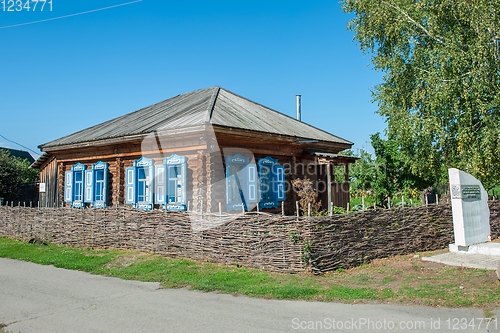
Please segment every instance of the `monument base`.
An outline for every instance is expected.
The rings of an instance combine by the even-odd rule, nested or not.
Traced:
[[[455,244],[449,244],[449,251],[461,254],[478,254],[496,256],[500,256],[500,243],[486,242],[487,243],[482,243],[466,246],[462,246]]]

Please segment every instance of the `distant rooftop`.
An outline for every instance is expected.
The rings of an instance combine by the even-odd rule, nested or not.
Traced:
[[[136,111],[94,126],[39,146],[43,151],[43,148],[53,147],[150,133],[157,131],[176,129],[209,124],[227,127],[288,136],[299,138],[353,145],[353,143],[312,126],[226,90],[217,86],[182,94]]]
[[[31,155],[30,153],[25,151],[7,148],[0,147],[0,150],[5,150],[9,152],[11,156],[17,157],[23,160],[26,159],[28,160],[31,165],[35,160]]]

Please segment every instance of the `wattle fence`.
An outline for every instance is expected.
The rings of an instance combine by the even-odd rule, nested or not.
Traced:
[[[180,257],[226,264],[235,264],[267,270],[290,273],[310,270],[316,273],[355,266],[377,258],[446,248],[453,240],[453,231],[451,207],[447,204],[436,206],[369,210],[348,214],[320,217],[271,216],[249,213],[237,217],[212,215],[196,216],[192,214],[157,211],[145,211],[126,208],[93,209],[0,207],[0,236],[29,240],[35,237],[61,245],[95,248],[132,249],[152,252],[173,257]],[[493,239],[500,237],[500,201],[490,201],[490,222]]]

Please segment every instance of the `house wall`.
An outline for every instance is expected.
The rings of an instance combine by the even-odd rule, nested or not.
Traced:
[[[284,142],[270,136],[263,138],[258,136],[254,137],[246,137],[239,135],[217,134],[215,138],[213,133],[202,132],[172,137],[153,137],[138,141],[127,142],[105,146],[92,146],[50,152],[57,157],[57,163],[51,166],[47,166],[42,169],[42,174],[56,174],[55,181],[49,187],[58,189],[52,193],[56,198],[57,205],[69,205],[63,201],[64,185],[64,172],[71,170],[71,166],[80,163],[89,167],[99,161],[109,164],[108,189],[108,206],[125,206],[125,168],[133,166],[133,162],[139,159],[143,156],[154,160],[155,165],[162,164],[163,158],[168,157],[174,154],[187,157],[187,170],[186,199],[190,210],[217,213],[226,211],[225,154],[233,156],[235,146],[238,151],[245,151],[243,155],[257,159],[269,156],[278,160],[279,165],[285,165],[285,178],[286,190],[285,213],[291,215],[296,214],[295,202],[299,199],[293,190],[291,184],[294,179],[307,177],[316,184],[320,184],[322,192],[318,196],[323,199],[326,192],[326,181],[325,166],[317,164],[317,159],[292,142]],[[281,212],[281,208],[266,210],[277,213]],[[327,209],[328,205],[323,204],[323,209]]]
[[[59,198],[57,194],[58,176],[58,164],[57,159],[53,158],[43,165],[43,168],[40,173],[40,183],[45,183],[46,189],[45,193],[39,193],[39,204],[43,207],[57,207],[59,204]]]

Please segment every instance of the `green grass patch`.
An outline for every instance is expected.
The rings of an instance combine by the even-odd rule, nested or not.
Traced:
[[[494,272],[490,271],[456,268],[425,262],[410,255],[378,260],[357,268],[333,272],[320,276],[307,273],[295,274],[281,274],[233,265],[229,266],[183,259],[175,259],[149,253],[135,251],[83,249],[52,245],[44,246],[0,237],[0,257],[16,259],[47,265],[125,279],[142,281],[159,282],[166,288],[186,288],[209,292],[213,291],[238,295],[279,299],[355,302],[381,301],[390,303],[456,307],[476,307],[486,309],[495,309],[500,300],[500,285]],[[428,265],[439,265],[434,268]]]

